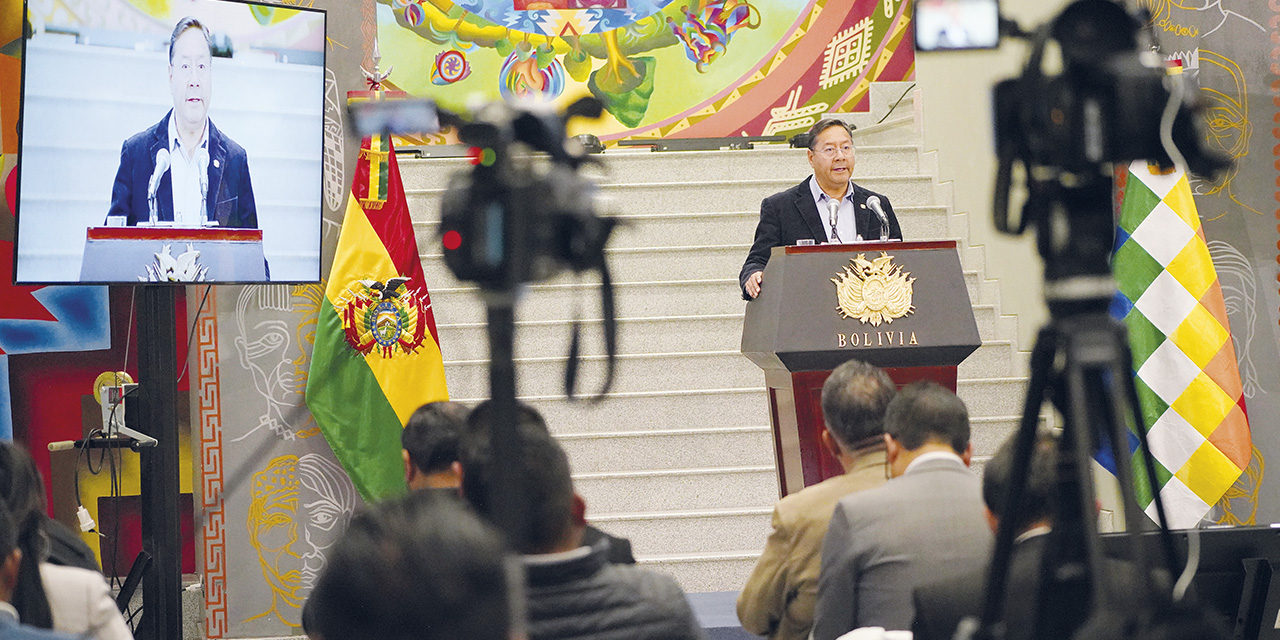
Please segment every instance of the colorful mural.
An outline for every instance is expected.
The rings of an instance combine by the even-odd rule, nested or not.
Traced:
[[[22,3],[7,0],[0,4],[0,196],[0,280],[0,298],[6,302],[0,307],[0,439],[10,439],[13,434],[9,401],[8,354],[44,353],[58,351],[83,351],[110,348],[108,297],[106,287],[21,287],[12,285],[15,226],[14,212],[16,193],[19,99],[20,92]]]
[[[911,3],[901,0],[524,0],[377,0],[380,49],[393,70],[387,85],[438,101],[447,108],[461,109],[479,99],[539,102],[562,106],[584,95],[594,95],[604,103],[608,115],[573,132],[591,132],[607,141],[630,137],[710,137],[799,133],[824,112],[859,110],[872,80],[910,80],[914,73],[914,49],[909,27]]]

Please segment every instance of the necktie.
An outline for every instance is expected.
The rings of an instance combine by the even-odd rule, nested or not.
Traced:
[[[831,242],[836,243],[842,243],[837,231],[837,226],[838,214],[840,202],[834,199],[828,199],[827,204],[829,215],[829,221],[831,232]]]

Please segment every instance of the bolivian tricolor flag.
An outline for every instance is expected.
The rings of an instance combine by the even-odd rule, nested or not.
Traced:
[[[306,395],[307,404],[340,463],[365,501],[374,501],[405,492],[399,433],[414,410],[425,403],[449,399],[435,324],[396,160],[390,141],[375,137],[364,140],[320,313]]]

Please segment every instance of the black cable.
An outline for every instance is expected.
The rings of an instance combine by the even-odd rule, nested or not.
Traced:
[[[883,123],[896,109],[909,92],[916,87],[915,83],[910,85],[890,108],[887,113],[876,122],[877,125]]]
[[[193,338],[198,326],[200,313],[203,311],[208,296],[213,285],[206,285],[205,291],[192,320],[185,351],[187,357],[184,361],[183,369],[179,374],[176,381],[180,383],[186,373],[190,360],[190,351]]]

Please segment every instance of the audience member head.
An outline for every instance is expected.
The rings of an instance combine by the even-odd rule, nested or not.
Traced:
[[[17,531],[16,524],[7,506],[0,499],[0,601],[11,602],[13,597],[19,575],[22,553],[17,544]]]
[[[0,494],[11,515],[17,535],[17,545],[21,553],[21,563],[11,601],[24,624],[49,629],[53,626],[52,614],[39,571],[39,564],[47,553],[48,544],[43,532],[43,523],[47,516],[45,512],[45,494],[42,480],[30,456],[25,449],[15,443],[0,443]]]
[[[885,410],[895,393],[895,386],[888,376],[879,368],[858,360],[851,360],[834,369],[823,385],[821,403],[826,428],[822,439],[837,457],[850,456],[860,449],[883,446],[884,420]]]
[[[1047,431],[1041,431],[1037,435],[1021,501],[1015,508],[1016,514],[1011,522],[1015,532],[1020,533],[1032,528],[1050,524],[1054,510],[1058,441],[1055,435]],[[983,468],[982,491],[988,514],[988,521],[994,531],[1009,514],[1003,513],[1008,493],[1016,480],[1012,477],[1016,440],[1016,434],[1005,441]]]
[[[432,488],[457,488],[461,481],[456,463],[459,459],[459,449],[469,409],[459,402],[442,401],[424,404],[412,414],[401,434],[402,454],[404,460],[406,483],[411,491]]]
[[[415,492],[405,497],[382,503],[354,517],[342,538],[331,549],[327,565],[307,604],[308,633],[327,640],[408,640],[427,637],[436,640],[508,640],[513,637],[513,609],[521,606],[520,582],[499,536],[459,502],[433,492]]]
[[[932,382],[916,382],[901,389],[887,407],[885,415],[885,438],[891,476],[901,476],[910,462],[920,455],[932,451],[949,451],[958,455],[968,464],[971,457],[969,417],[965,405],[954,393]]]
[[[462,494],[484,518],[495,523],[500,522],[491,499],[497,469],[519,474],[517,481],[523,492],[521,504],[527,509],[520,531],[506,531],[512,546],[521,554],[544,554],[578,547],[585,525],[585,505],[574,490],[567,455],[548,430],[540,414],[528,405],[518,404],[517,431],[522,445],[519,460],[497,460],[494,451],[492,402],[485,402],[475,408],[468,420],[468,430],[462,449]]]

